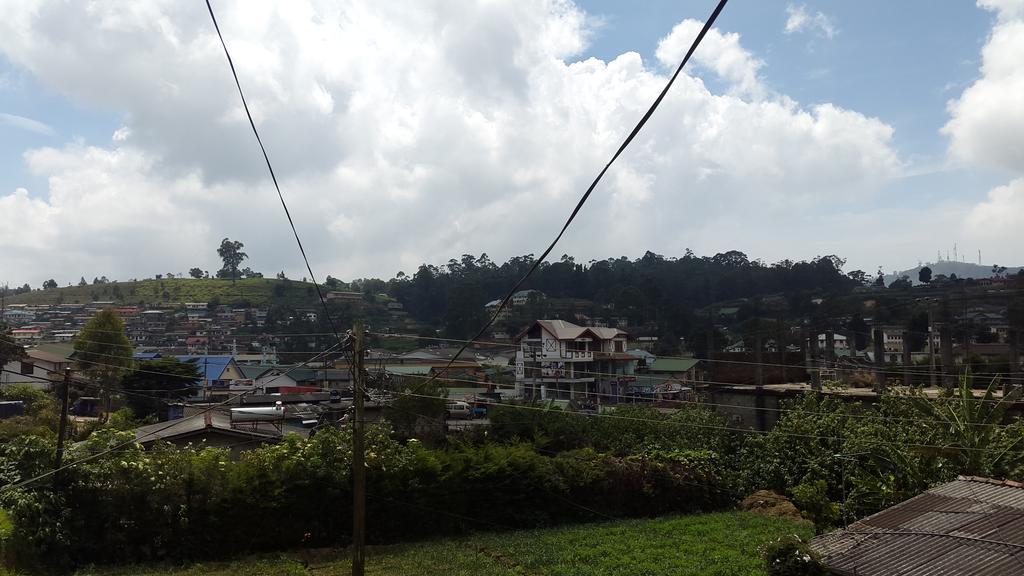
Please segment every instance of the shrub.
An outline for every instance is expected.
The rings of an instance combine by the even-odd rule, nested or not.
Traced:
[[[808,544],[796,535],[788,535],[775,540],[762,547],[761,551],[769,576],[827,576],[828,570],[820,561],[816,553],[811,550]]]
[[[839,506],[828,499],[828,485],[823,479],[795,486],[792,490],[794,501],[804,516],[814,523],[817,534],[821,534],[835,525],[839,518],[840,511]]]
[[[609,411],[602,417],[564,411],[554,407],[544,410],[518,408],[514,405],[498,405],[491,410],[490,438],[497,441],[510,442],[529,441],[547,450],[562,451],[589,448],[622,456],[633,454],[647,450],[712,450],[723,454],[733,450],[734,438],[727,430],[724,420],[710,409],[697,405],[685,407],[668,415],[649,406],[625,405]],[[532,404],[535,408],[542,405]]]
[[[327,428],[307,440],[291,434],[277,444],[245,452],[239,461],[230,461],[229,450],[199,447],[181,449],[165,444],[146,450],[131,442],[114,453],[93,457],[132,438],[131,433],[108,429],[97,430],[87,440],[70,448],[66,460],[81,463],[68,471],[59,492],[46,482],[2,493],[0,501],[13,521],[7,556],[18,565],[65,572],[87,563],[133,563],[165,560],[186,561],[300,546],[338,545],[350,538],[351,522],[351,433]],[[431,448],[418,441],[396,442],[389,427],[382,424],[367,429],[368,541],[375,543],[427,538],[485,528],[525,528],[612,517],[717,510],[731,502],[717,490],[721,467],[713,453],[663,450],[621,457],[588,449],[551,455],[538,452],[532,444],[456,443],[444,449]],[[27,436],[0,448],[5,485],[51,467],[53,442]]]

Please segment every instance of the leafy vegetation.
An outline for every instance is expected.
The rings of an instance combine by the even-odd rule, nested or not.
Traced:
[[[652,576],[761,576],[766,574],[757,553],[758,546],[782,535],[795,532],[806,537],[811,533],[807,525],[784,519],[732,512],[645,520],[627,520],[562,528],[475,535],[470,537],[414,544],[373,547],[368,552],[367,575],[432,576],[438,574],[454,576],[510,576],[516,574],[543,574],[555,576],[608,576],[628,573]],[[136,566],[115,570],[82,572],[94,576],[199,576],[302,575],[347,573],[350,560],[342,550],[312,550],[224,563],[194,565],[187,568],[149,568]]]
[[[194,393],[196,384],[202,377],[199,372],[198,367],[194,362],[182,362],[173,357],[167,357],[140,362],[124,377],[121,386],[125,394],[125,401],[136,416],[143,417],[165,413],[167,403],[185,398]],[[177,377],[167,377],[173,374]]]
[[[259,278],[239,278],[233,282],[229,279],[201,278],[162,278],[135,281],[113,282],[81,286],[70,286],[47,291],[30,291],[7,297],[9,303],[36,304],[85,303],[110,300],[122,305],[165,305],[170,303],[218,301],[225,304],[238,305],[266,305],[273,304],[304,306],[318,302],[312,283],[298,280]]]
[[[179,449],[165,445],[146,452],[135,443],[106,455],[103,451],[134,437],[106,428],[68,450],[66,461],[80,463],[66,472],[59,492],[44,484],[0,492],[0,504],[10,515],[15,525],[5,545],[11,564],[59,571],[89,563],[120,563],[169,559],[198,560],[248,552],[344,542],[349,536],[351,446],[349,432],[325,429],[308,440],[289,435],[282,443],[246,452],[240,461],[231,461],[229,449]],[[588,450],[546,456],[527,444],[458,444],[442,449],[431,449],[418,442],[396,443],[386,425],[371,426],[367,443],[369,537],[371,542],[382,543],[462,533],[486,527],[500,529],[528,528],[620,517],[717,510],[730,505],[731,499],[715,489],[719,468],[711,453],[651,451],[620,457]],[[0,465],[6,485],[47,471],[52,463],[53,439],[24,435],[0,446]]]
[[[845,502],[847,514],[854,517],[866,515],[900,502],[960,474],[989,476],[999,478],[1024,478],[1024,422],[1020,417],[1006,418],[1004,406],[990,395],[999,382],[993,380],[985,397],[974,398],[972,377],[963,377],[953,395],[925,400],[919,393],[884,395],[875,406],[865,407],[847,404],[828,396],[808,395],[783,407],[787,410],[769,434],[747,437],[738,456],[741,489],[748,490],[767,488],[794,495],[794,490],[805,502],[805,511],[823,527],[834,514],[826,502]],[[822,495],[822,483],[827,487]]]
[[[99,312],[87,322],[74,342],[76,362],[87,377],[103,387],[101,393],[108,399],[113,390],[120,385],[122,377],[127,374],[132,362],[133,349],[125,333],[125,326],[119,315],[111,309],[106,309]]]
[[[24,357],[25,353],[23,347],[13,341],[9,326],[0,319],[0,368],[5,367],[7,363]]]
[[[385,413],[391,422],[371,427],[367,453],[371,543],[383,544],[488,530],[536,528],[628,517],[723,510],[752,492],[768,488],[789,496],[819,533],[837,524],[841,517],[860,517],[899,502],[963,473],[1020,479],[1024,473],[1024,423],[1005,409],[1018,393],[997,399],[998,380],[976,398],[971,378],[964,378],[955,393],[936,399],[912,393],[882,395],[874,405],[850,404],[831,395],[808,394],[785,404],[777,425],[767,434],[740,434],[707,407],[695,403],[668,414],[646,406],[623,406],[599,416],[560,410],[543,404],[504,404],[491,409],[491,426],[447,438],[425,427],[443,410],[442,388],[429,391],[440,396],[399,402]],[[289,435],[280,443],[246,452],[235,462],[227,449],[162,445],[145,452],[127,431],[140,423],[127,408],[74,434],[83,441],[70,446],[65,461],[79,463],[61,476],[58,490],[49,480],[0,492],[0,504],[11,524],[0,544],[8,564],[63,572],[90,562],[102,564],[161,561],[197,561],[253,552],[338,545],[349,538],[351,439],[347,430],[323,429],[308,440]],[[0,484],[7,486],[49,471],[53,463],[56,408],[52,396],[24,385],[3,390],[4,398],[25,401],[27,415],[0,422]],[[144,371],[135,371],[123,380],[128,391],[156,390]],[[536,554],[538,565],[558,564],[558,550],[514,551],[517,558]],[[584,565],[596,561],[585,546],[570,557]],[[792,543],[779,546],[779,561],[800,555]],[[544,568],[545,572],[574,574],[564,568]],[[153,406],[139,404],[136,413],[145,415]],[[782,562],[787,571],[810,567]],[[643,558],[630,556],[630,562],[642,565]]]
[[[806,540],[795,534],[788,534],[766,544],[762,549],[762,553],[767,569],[767,573],[771,576],[828,576],[828,570],[821,564],[817,555],[810,548]]]
[[[749,260],[743,252],[733,251],[700,258],[688,250],[681,258],[666,257],[649,252],[637,260],[623,258],[577,263],[571,256],[563,256],[559,262],[544,262],[524,287],[541,290],[550,298],[584,299],[593,303],[594,310],[582,310],[589,315],[600,314],[604,306],[614,307],[615,315],[628,318],[630,326],[652,325],[665,340],[675,340],[699,327],[694,311],[714,302],[774,293],[791,295],[795,306],[802,310],[809,306],[809,298],[799,298],[808,293],[831,293],[848,291],[860,283],[840,270],[845,261],[835,256],[817,258],[810,262],[784,261],[771,265]],[[419,321],[434,325],[443,325],[446,336],[454,338],[470,337],[482,323],[483,304],[500,296],[523,275],[533,262],[533,255],[514,257],[499,266],[483,254],[478,257],[466,255],[443,266],[422,265],[412,276],[400,274],[386,284],[387,292],[402,302]],[[538,302],[526,307],[530,315],[540,317],[550,306]],[[514,332],[521,328],[515,321],[502,322],[499,327]]]

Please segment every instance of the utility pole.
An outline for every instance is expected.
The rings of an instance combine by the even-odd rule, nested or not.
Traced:
[[[1021,373],[1019,355],[1020,331],[1015,327],[1011,327],[1008,334],[1009,354],[1009,378],[1004,380],[1003,390],[1005,395],[1010,393],[1015,387],[1019,386],[1017,379],[1019,378]]]
[[[943,295],[941,311],[940,340],[940,347],[943,377],[943,386],[948,390],[952,390],[955,385],[955,372],[953,350],[951,318],[949,307],[948,295]]]
[[[811,382],[811,388],[817,391],[821,391],[821,372],[820,351],[818,345],[818,324],[812,324],[808,339],[807,354],[805,363],[809,366],[809,374]]]
[[[364,576],[365,562],[365,492],[366,486],[364,456],[364,400],[365,388],[363,323],[357,320],[353,326],[354,346],[354,387],[353,402],[354,410],[352,443],[353,449],[353,471],[352,475],[353,497],[353,535],[352,576]]]
[[[763,347],[763,341],[761,333],[759,331],[755,337],[755,378],[756,384],[759,388],[764,386],[764,370],[762,357]]]
[[[910,347],[910,330],[904,329],[902,335],[903,348],[902,352],[903,374],[903,382],[905,387],[910,388],[912,384],[911,365],[912,367],[912,353]]]
[[[872,331],[875,371],[875,391],[878,393],[884,392],[886,385],[885,359],[884,338],[884,332],[882,328],[874,327]]]
[[[67,429],[69,405],[69,395],[71,372],[71,368],[66,368],[62,385],[61,395],[62,399],[61,404],[61,414],[59,424],[57,444],[54,469],[56,471],[61,468],[63,459],[65,439],[67,435]],[[55,477],[55,484],[59,484],[60,475],[58,471]]]
[[[936,386],[936,367],[935,354],[934,337],[935,333],[933,329],[934,325],[934,316],[933,312],[930,308],[928,311],[928,329],[927,333],[930,368],[930,387],[935,388]]]
[[[715,351],[715,322],[714,322],[716,311],[712,306],[709,317],[709,326],[706,334],[707,350],[707,368],[706,372],[708,376],[708,381],[714,381],[715,377],[714,355]]]

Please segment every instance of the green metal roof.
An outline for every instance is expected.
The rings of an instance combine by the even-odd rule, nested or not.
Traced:
[[[276,366],[270,365],[239,365],[238,367],[243,376],[248,379],[254,379],[261,375],[264,372]]]
[[[410,365],[406,366],[386,366],[385,368],[386,372],[403,375],[429,375],[432,366],[428,365]]]
[[[688,371],[698,364],[699,359],[669,358],[659,358],[654,361],[653,365],[648,371],[658,373],[680,373]]]

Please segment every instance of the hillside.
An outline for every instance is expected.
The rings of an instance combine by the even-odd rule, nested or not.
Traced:
[[[283,304],[295,306],[316,306],[318,301],[313,283],[290,280],[266,279],[243,279],[237,280],[176,278],[159,280],[151,279],[138,281],[63,287],[47,290],[38,290],[16,295],[7,295],[6,304],[34,304],[87,303],[95,301],[113,301],[119,305],[131,305],[148,306],[186,302],[208,302],[216,300],[223,304],[234,305],[248,303],[252,305]]]
[[[642,520],[630,520],[562,528],[498,533],[423,543],[373,547],[368,550],[366,574],[373,575],[431,576],[441,574],[456,576],[512,576],[518,574],[558,574],[564,576],[643,574],[651,576],[759,576],[765,573],[757,548],[775,538],[794,533],[806,538],[814,534],[809,523],[736,512]],[[200,564],[187,568],[148,568],[138,566],[107,571],[92,569],[81,574],[109,576],[221,576],[347,574],[351,561],[344,551],[311,550],[229,562]]]
[[[981,265],[967,262],[947,261],[941,261],[934,263],[926,263],[916,267],[899,272],[895,275],[886,275],[885,279],[887,284],[904,275],[909,277],[914,284],[918,284],[918,274],[922,267],[927,266],[932,270],[933,277],[940,275],[950,276],[954,274],[960,279],[972,278],[977,279],[993,277],[992,265]],[[1015,274],[1022,268],[1018,267],[1006,267],[1005,274]]]

